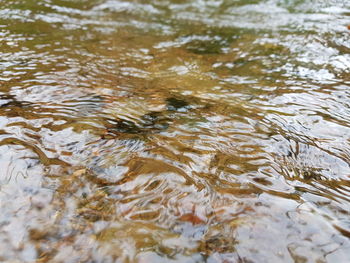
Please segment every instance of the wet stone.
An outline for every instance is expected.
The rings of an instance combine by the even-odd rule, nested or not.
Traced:
[[[167,105],[167,109],[170,111],[182,111],[186,110],[189,106],[188,102],[185,101],[185,100],[174,98],[176,97],[171,97],[166,99]]]

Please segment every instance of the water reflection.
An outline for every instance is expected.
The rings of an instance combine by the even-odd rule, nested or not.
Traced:
[[[349,216],[349,92],[350,46],[348,30],[350,7],[345,1],[228,1],[224,0],[196,1],[131,1],[101,0],[77,1],[49,0],[45,1],[13,0],[2,3],[0,10],[0,157],[0,200],[2,207],[0,218],[0,257],[2,261],[42,262],[349,262],[350,231]]]

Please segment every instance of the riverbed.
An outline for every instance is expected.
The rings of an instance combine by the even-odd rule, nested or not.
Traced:
[[[345,0],[156,0],[0,0],[0,262],[298,262],[350,262],[350,28],[350,2]]]

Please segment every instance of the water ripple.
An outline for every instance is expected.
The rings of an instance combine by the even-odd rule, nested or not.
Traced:
[[[108,0],[71,1],[49,0],[39,2],[31,0],[3,1],[0,10],[0,159],[0,201],[2,205],[0,220],[0,257],[2,261],[41,262],[268,262],[349,262],[350,210],[349,92],[350,48],[348,24],[350,5],[345,1],[289,1],[271,0],[237,1],[215,0],[130,1]]]

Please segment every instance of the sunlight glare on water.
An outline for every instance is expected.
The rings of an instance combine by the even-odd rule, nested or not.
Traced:
[[[345,0],[163,0],[0,0],[0,262],[326,262],[350,262],[350,30],[350,2]]]

